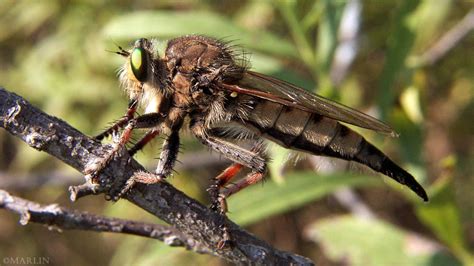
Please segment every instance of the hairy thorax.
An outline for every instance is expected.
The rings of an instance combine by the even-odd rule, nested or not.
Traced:
[[[166,50],[165,61],[174,91],[180,98],[175,100],[180,103],[191,105],[195,108],[202,109],[209,109],[212,101],[222,96],[220,92],[216,90],[218,81],[219,83],[224,79],[238,79],[236,73],[243,72],[243,68],[236,65],[231,50],[224,44],[213,39],[200,36],[185,36],[170,41]]]

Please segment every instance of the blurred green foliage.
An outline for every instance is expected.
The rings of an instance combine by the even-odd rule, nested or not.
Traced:
[[[342,40],[338,35],[345,10],[353,0],[284,1],[144,1],[79,0],[61,1],[2,0],[0,6],[0,85],[21,95],[47,112],[61,118],[87,134],[94,135],[125,111],[127,100],[120,90],[115,73],[123,59],[113,54],[117,44],[126,47],[137,37],[154,37],[163,40],[187,34],[203,34],[232,41],[245,50],[254,70],[280,78],[375,115],[392,125],[401,134],[399,139],[383,138],[365,130],[363,134],[416,176],[427,187],[432,201],[424,205],[406,189],[391,181],[382,184],[365,170],[355,174],[350,171],[321,175],[310,172],[304,159],[294,167],[281,168],[289,151],[270,148],[272,178],[263,186],[257,185],[232,197],[229,202],[230,217],[280,248],[287,249],[312,258],[322,265],[344,262],[354,265],[473,265],[474,227],[474,124],[471,120],[474,116],[474,35],[470,34],[433,65],[418,60],[449,30],[474,8],[473,1],[440,0],[362,1],[357,56],[341,83],[335,82],[332,76],[336,51]],[[218,259],[164,246],[156,241],[136,237],[73,232],[65,232],[60,235],[32,225],[19,228],[14,217],[1,213],[0,225],[0,256],[49,256],[55,264],[153,265],[158,264],[221,264]],[[74,172],[63,164],[22,144],[0,130],[0,170],[10,176],[60,171],[66,175]],[[157,222],[155,218],[126,203],[108,204],[97,198],[86,199],[73,205],[68,202],[65,190],[69,183],[54,187],[34,187],[17,191],[24,196],[45,203],[53,202],[98,213]],[[223,168],[215,168],[195,171],[183,171],[171,180],[176,187],[205,203],[208,180]],[[329,195],[343,187],[357,188],[357,193],[377,216],[364,221],[349,212]],[[152,165],[159,150],[159,144],[155,144],[137,157],[145,164]],[[182,156],[204,148],[187,135]]]
[[[323,244],[327,256],[336,261],[342,261],[349,256],[352,265],[403,265],[407,266],[422,265],[448,265],[455,266],[460,264],[451,258],[440,252],[436,252],[434,247],[430,247],[430,243],[424,243],[420,240],[416,243],[417,236],[413,235],[397,227],[386,223],[380,219],[364,219],[351,216],[340,216],[336,218],[322,219],[313,224],[309,231],[310,236]],[[370,255],[366,252],[370,250]]]

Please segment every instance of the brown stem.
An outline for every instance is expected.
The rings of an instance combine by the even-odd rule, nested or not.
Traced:
[[[13,196],[4,190],[0,190],[0,207],[19,214],[21,218],[20,223],[25,226],[28,222],[33,222],[53,226],[59,229],[70,229],[103,232],[122,233],[136,235],[161,240],[167,245],[174,246],[184,247],[189,250],[193,250],[199,253],[210,253],[210,251],[200,246],[197,242],[170,226],[145,223],[128,220],[113,218],[109,218],[83,212],[62,208],[56,204],[44,205]]]
[[[141,208],[156,216],[171,225],[183,234],[191,237],[204,249],[212,251],[211,253],[236,264],[309,265],[314,264],[309,259],[290,253],[278,250],[242,229],[228,219],[224,219],[195,200],[188,197],[165,182],[152,185],[138,184],[123,197]],[[83,173],[87,164],[97,158],[105,155],[111,149],[86,136],[63,121],[59,119],[48,115],[31,105],[25,100],[17,95],[0,88],[0,125],[13,135],[18,137],[35,149],[46,152],[54,156]],[[138,171],[146,170],[126,153],[112,161],[104,170],[99,179],[97,190],[90,192],[99,193],[115,194],[131,176]],[[226,249],[217,249],[217,245],[222,239],[223,233],[219,226],[223,220],[233,238],[234,247]],[[82,187],[95,188],[87,184]]]

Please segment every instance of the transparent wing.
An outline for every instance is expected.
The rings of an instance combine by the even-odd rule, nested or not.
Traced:
[[[320,96],[313,94],[294,85],[256,72],[248,71],[238,83],[234,85],[223,84],[224,88],[240,93],[251,95],[271,101],[280,103],[284,105],[289,106],[313,113],[315,113],[343,122],[393,136],[397,136],[397,133],[388,125],[366,114],[341,104],[329,100]]]

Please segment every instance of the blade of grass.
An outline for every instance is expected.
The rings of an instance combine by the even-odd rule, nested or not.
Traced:
[[[389,44],[387,59],[383,69],[378,87],[379,96],[378,99],[378,105],[381,112],[382,121],[387,119],[389,110],[391,110],[394,103],[396,94],[393,90],[393,85],[397,76],[404,68],[404,63],[406,58],[409,54],[415,41],[416,35],[413,30],[413,26],[409,24],[410,17],[415,11],[419,4],[420,0],[404,0],[395,17],[394,22],[395,23],[394,28],[391,32],[388,46]]]
[[[334,52],[336,48],[338,40],[337,39],[338,29],[341,16],[344,8],[344,4],[328,0],[323,0],[322,3],[324,11],[319,24],[317,38],[315,43],[316,57],[316,71],[318,71],[319,89],[318,94],[332,99],[338,98],[330,77],[330,71],[333,60]]]
[[[347,187],[355,187],[370,186],[381,183],[377,178],[361,175],[338,174],[330,175],[318,175],[313,172],[300,172],[287,175],[287,179],[285,183],[280,185],[273,181],[269,181],[260,186],[258,185],[250,187],[229,198],[229,216],[232,220],[241,225],[247,225],[276,214],[291,210],[329,194],[340,188]]]
[[[305,63],[307,67],[313,70],[316,68],[315,56],[308,39],[305,35],[302,24],[298,20],[295,11],[295,2],[291,1],[277,1],[277,6],[282,16],[289,28],[297,49],[299,53],[301,60]]]

